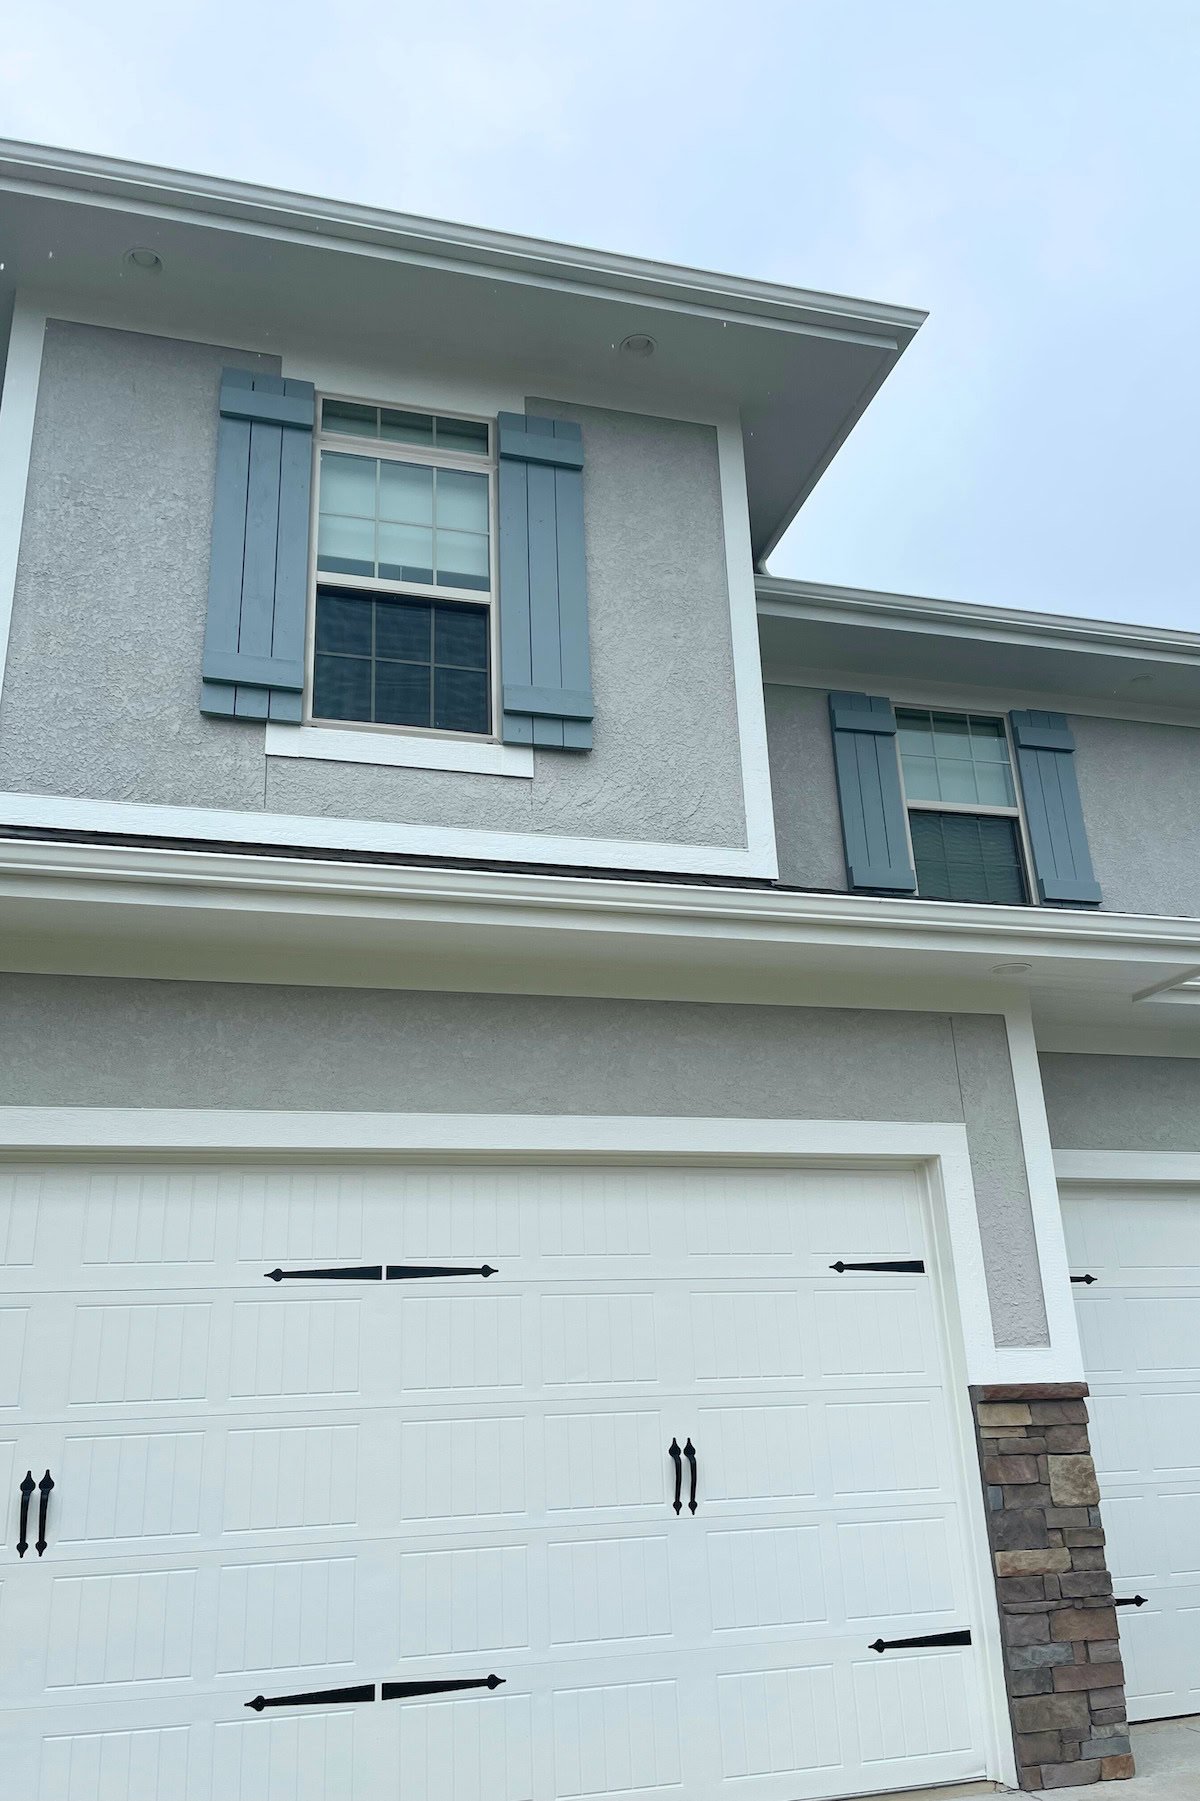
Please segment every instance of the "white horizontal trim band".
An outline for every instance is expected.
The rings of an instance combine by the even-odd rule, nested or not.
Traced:
[[[437,738],[377,731],[267,724],[265,752],[268,757],[338,761],[368,765],[451,771],[501,777],[533,779],[534,755],[532,749],[466,739]]]

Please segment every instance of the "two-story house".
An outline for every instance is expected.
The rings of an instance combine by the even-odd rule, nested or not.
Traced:
[[[1059,1786],[1131,1774],[1127,1720],[1200,1712],[1200,835],[1200,637],[802,584],[764,576],[761,565],[922,321],[917,313],[88,157],[0,147],[0,960],[0,1746],[8,1792],[45,1801],[583,1801],[792,1801],[947,1785]]]

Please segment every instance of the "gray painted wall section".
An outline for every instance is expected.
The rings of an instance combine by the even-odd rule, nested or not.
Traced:
[[[1190,917],[1200,915],[1200,809],[1195,802],[1200,789],[1200,729],[1073,715],[1070,721],[1076,743],[1075,764],[1095,874],[1103,893],[1103,910]]]
[[[205,627],[220,369],[231,362],[275,372],[279,360],[235,350],[51,321],[47,323],[0,723],[0,790],[180,805],[262,808],[265,769],[263,727],[210,721],[198,713],[201,652]]]
[[[354,990],[13,975],[0,978],[0,1090],[7,1105],[41,1105],[612,1114],[965,1122],[975,1181],[994,1328],[1000,1345],[1044,1344],[1046,1326],[1034,1232],[1004,1025],[1000,1018],[896,1012]]]
[[[632,414],[531,403],[584,424],[585,493],[596,726],[594,751],[578,755],[539,753],[532,781],[265,757],[262,725],[203,719],[197,709],[206,606],[219,373],[226,363],[278,370],[278,359],[174,340],[51,321],[47,329],[0,732],[0,789],[110,800],[361,818],[387,822],[632,840],[743,846],[745,834],[716,434],[710,427]]]
[[[1040,1063],[1052,1146],[1059,1149],[1134,1152],[1200,1152],[1200,1058],[1042,1053]]]
[[[832,737],[827,691],[772,684],[764,688],[769,760],[781,881],[803,887],[845,891],[847,881],[834,769]]]

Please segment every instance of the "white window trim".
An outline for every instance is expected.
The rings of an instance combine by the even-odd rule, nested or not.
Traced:
[[[535,770],[532,747],[513,746],[463,735],[438,736],[373,725],[341,728],[328,723],[310,723],[299,726],[267,723],[265,749],[267,757],[320,760],[379,766],[449,771],[532,780]]]
[[[953,707],[911,700],[892,703],[895,712],[918,709],[933,712],[956,713],[962,716],[995,719],[1002,725],[1015,801],[1011,806],[987,805],[982,803],[909,800],[906,789],[903,756],[897,739],[896,757],[910,863],[918,882],[917,898],[921,898],[909,816],[914,811],[1012,818],[1016,820],[1022,879],[1026,890],[1025,906],[1036,907],[1039,903],[1035,868],[1021,798],[1020,780],[1010,722],[1007,713],[972,707]]]
[[[323,430],[323,404],[328,400],[391,407],[398,403],[319,389],[316,396],[316,423],[313,435],[313,464],[303,719],[305,751],[273,749],[268,731],[267,755],[308,755],[319,759],[486,774],[532,776],[532,765],[505,767],[505,761],[489,754],[501,748],[499,729],[501,715],[499,621],[497,487],[497,432],[492,419],[442,409],[437,416],[469,419],[488,428],[487,455],[448,451]],[[437,729],[370,722],[317,719],[313,712],[317,591],[320,586],[352,589],[367,595],[406,597],[429,602],[447,601],[485,608],[488,615],[488,670],[490,734],[444,732]],[[489,586],[486,590],[459,589],[439,584],[421,584],[319,571],[317,560],[322,452],[485,475],[488,483]],[[357,757],[348,741],[333,749],[320,749],[311,734],[327,735],[330,729],[339,740],[366,739]],[[425,748],[384,753],[381,740],[405,740]],[[447,746],[469,748],[479,755],[444,754]],[[404,410],[430,414],[431,408],[406,404]]]

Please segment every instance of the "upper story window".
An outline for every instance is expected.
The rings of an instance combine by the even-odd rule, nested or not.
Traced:
[[[491,433],[488,423],[329,398],[321,401],[317,437],[316,551],[310,712],[313,719],[487,736],[492,733],[494,644],[493,480]]]
[[[1018,904],[1028,901],[1020,816],[1005,721],[996,717],[896,707],[896,721],[904,797],[919,894],[922,898]]]

